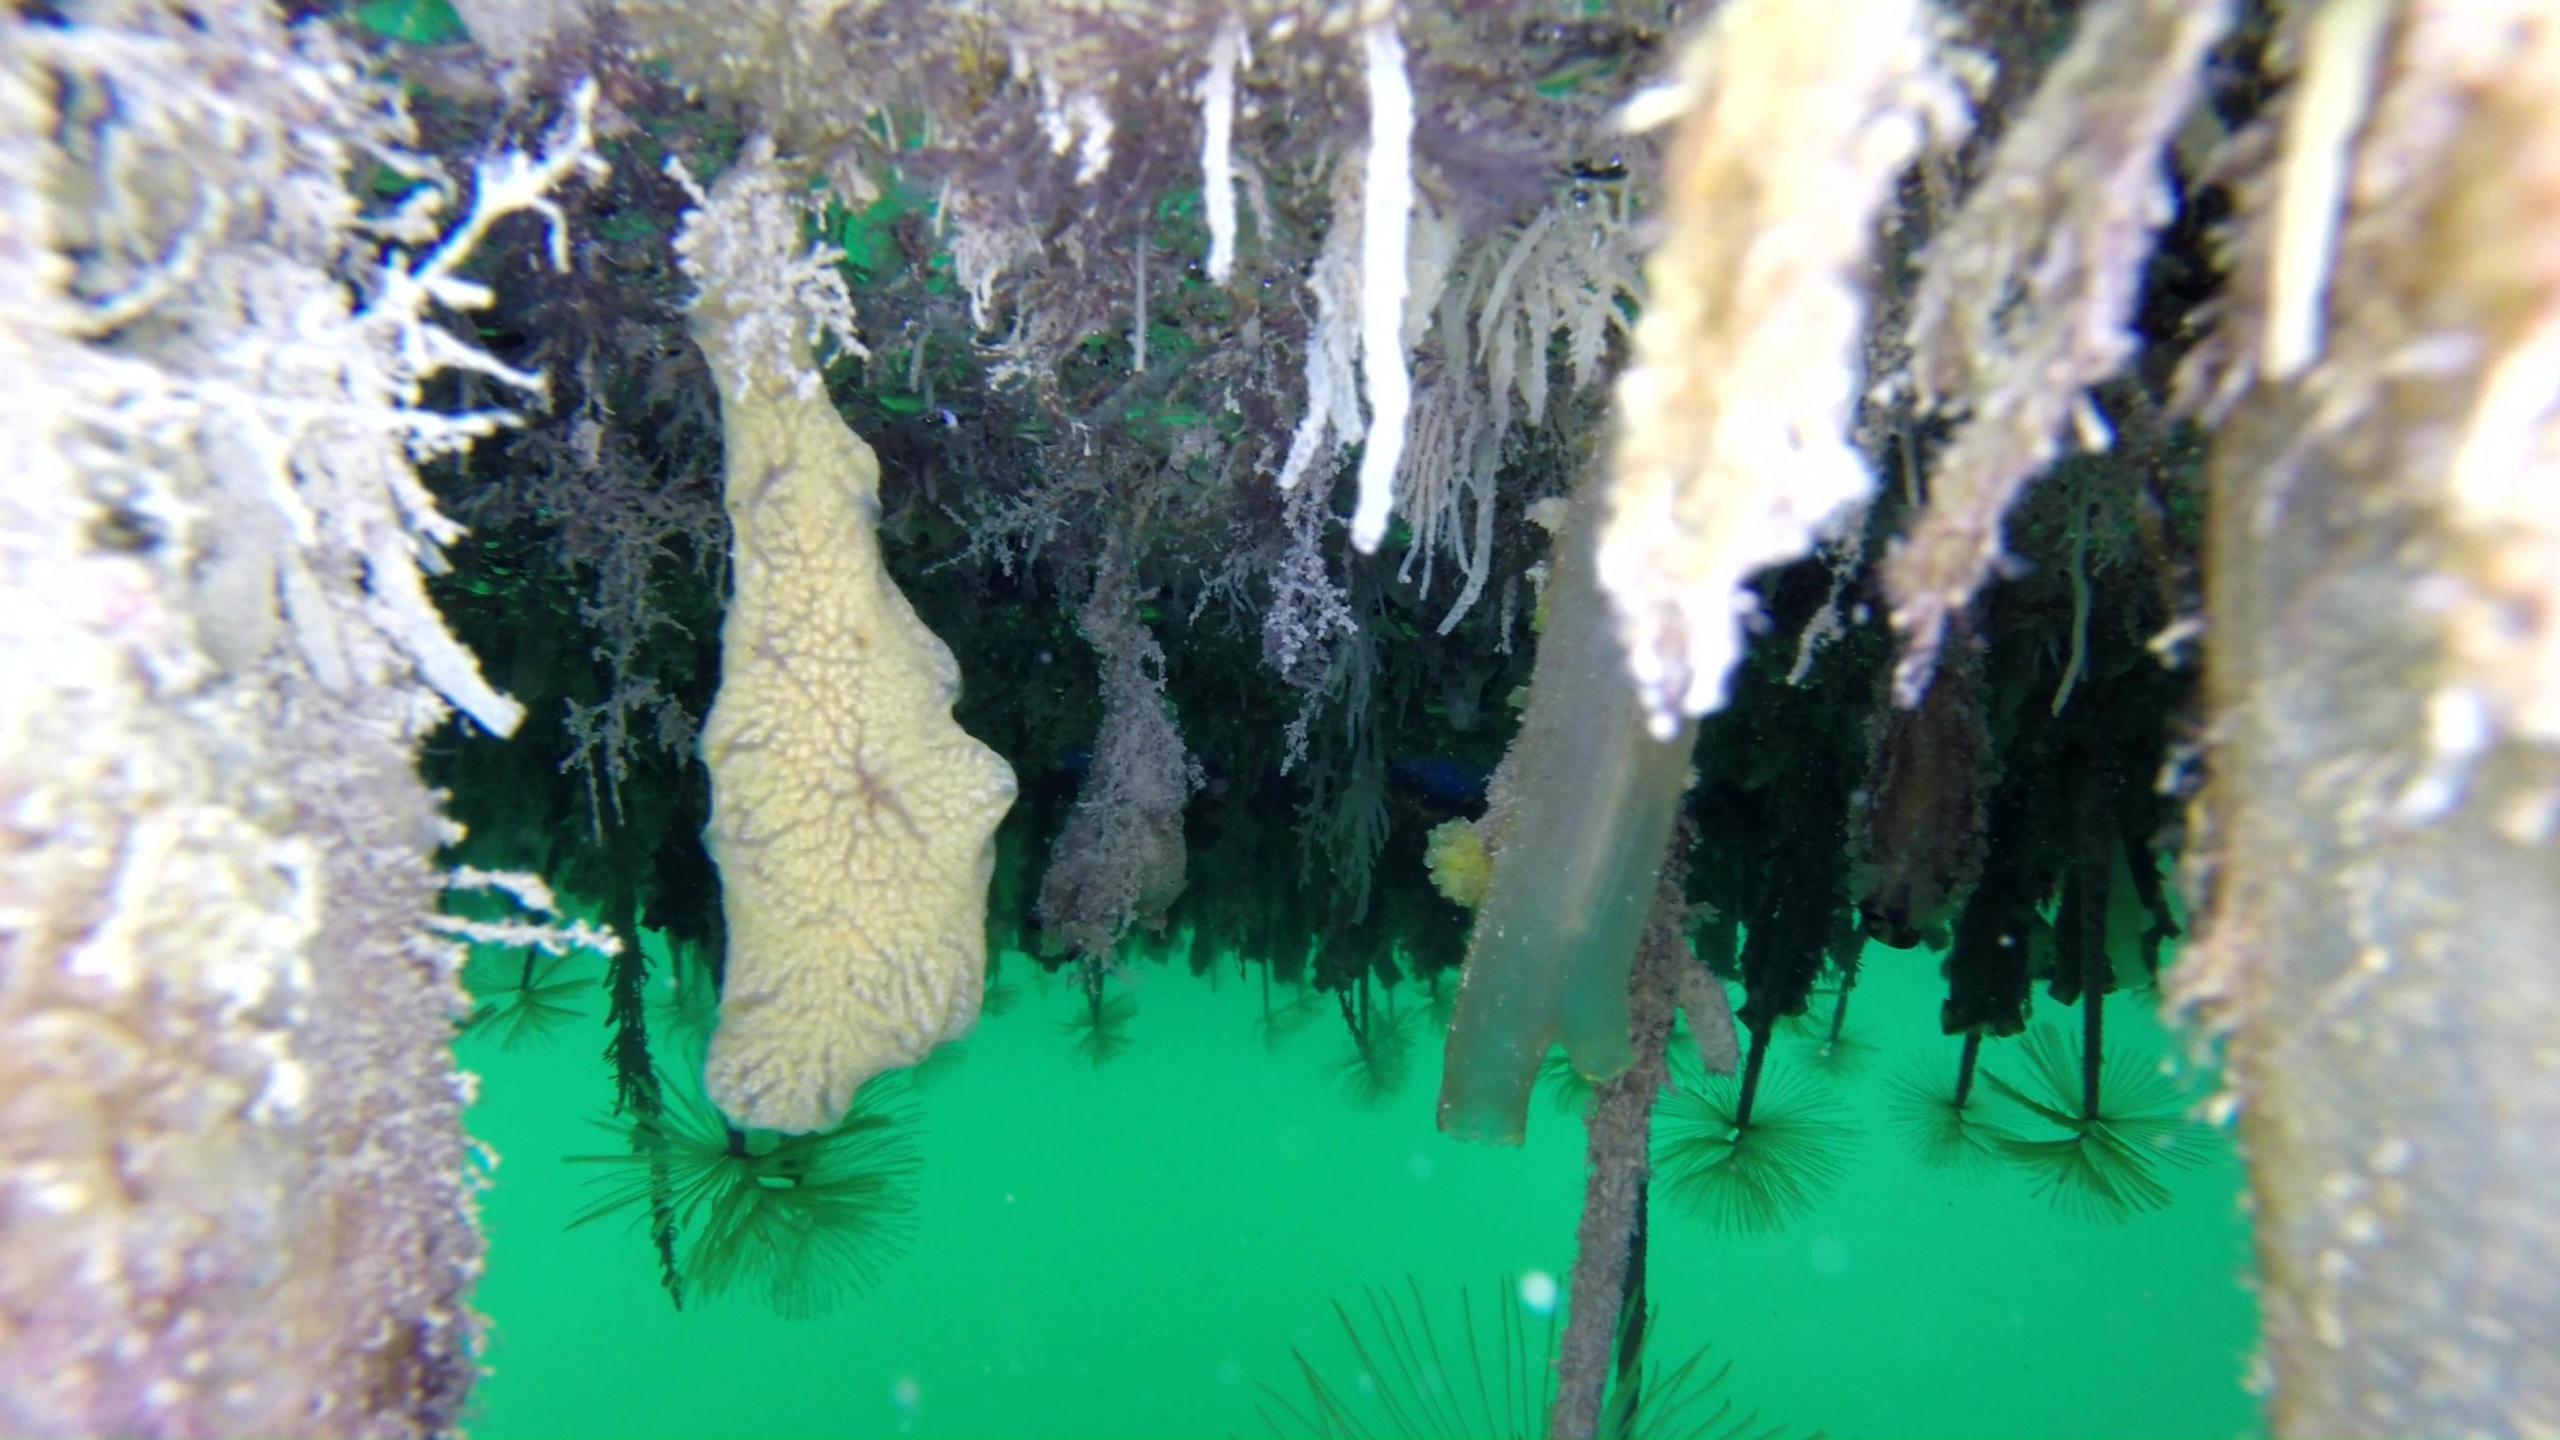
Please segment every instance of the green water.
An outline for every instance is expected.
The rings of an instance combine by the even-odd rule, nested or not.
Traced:
[[[491,1261],[480,1299],[495,1325],[477,1437],[872,1436],[1179,1437],[1271,1434],[1262,1386],[1305,1404],[1292,1346],[1354,1394],[1361,1375],[1330,1307],[1374,1285],[1418,1282],[1444,1344],[1454,1344],[1462,1286],[1487,1329],[1505,1277],[1566,1275],[1583,1179],[1580,1122],[1540,1098],[1521,1150],[1460,1146],[1434,1130],[1439,1036],[1422,1030],[1405,1086],[1373,1110],[1348,1102],[1338,1071],[1350,1048],[1329,999],[1299,1034],[1265,1045],[1259,983],[1141,963],[1129,977],[1137,1008],[1126,1053],[1096,1068],[1059,1028],[1083,1004],[1080,990],[1009,959],[1017,1002],[918,1079],[912,1108],[920,1144],[913,1239],[867,1292],[822,1319],[790,1324],[739,1295],[672,1310],[646,1239],[619,1217],[569,1231],[594,1173],[561,1157],[617,1148],[591,1121],[611,1101],[600,1017],[513,1049],[466,1037],[462,1061],[482,1079],[472,1130],[502,1158],[483,1204]],[[1953,1068],[1956,1044],[1933,1034],[1939,983],[1927,957],[1874,951],[1849,1029],[1874,1063],[1836,1087],[1863,1133],[1839,1191],[1778,1234],[1721,1236],[1657,1196],[1650,1276],[1662,1323],[1657,1356],[1705,1344],[1731,1368],[1719,1396],[1792,1433],[1847,1437],[2224,1437],[2261,1431],[2241,1376],[2253,1338],[2240,1168],[2225,1139],[2199,1169],[2163,1172],[2175,1203],[2117,1225],[2068,1219],[2006,1169],[1973,1180],[1922,1167],[1885,1117],[1885,1081],[1908,1056],[1929,1051]],[[2173,1053],[2143,994],[2110,1001],[2110,1052]],[[1773,1063],[1804,1065],[1814,1042],[1786,1041]],[[2016,1066],[2015,1052],[1992,1047],[1988,1067]]]

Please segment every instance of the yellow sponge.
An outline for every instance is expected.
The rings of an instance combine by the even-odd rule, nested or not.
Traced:
[[[1434,828],[1427,837],[1426,866],[1435,887],[1450,901],[1472,910],[1482,905],[1492,874],[1491,857],[1477,823],[1463,819],[1452,819]]]
[[[876,535],[878,460],[815,385],[800,386],[730,352],[719,306],[697,308],[695,327],[721,386],[726,451],[725,503],[733,528],[734,593],[724,622],[722,683],[702,737],[714,795],[706,841],[721,875],[728,948],[720,1020],[707,1055],[707,1094],[740,1127],[810,1132],[835,1125],[870,1076],[912,1063],[973,1025],[983,991],[985,903],[996,829],[1016,793],[1010,767],[951,719],[959,668],[887,575]]]

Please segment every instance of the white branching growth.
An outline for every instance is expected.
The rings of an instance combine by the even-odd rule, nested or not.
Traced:
[[[425,591],[424,576],[443,569],[442,548],[462,535],[417,479],[414,462],[454,453],[516,420],[511,411],[427,409],[424,388],[435,376],[463,371],[539,397],[544,379],[506,365],[428,317],[437,308],[466,314],[491,304],[489,289],[459,273],[497,219],[530,211],[551,225],[550,256],[565,268],[567,243],[548,193],[571,177],[601,172],[591,144],[592,88],[583,89],[540,157],[510,152],[477,165],[468,214],[441,237],[435,222],[454,189],[426,163],[398,149],[401,122],[351,118],[339,138],[308,140],[324,163],[376,162],[420,182],[391,214],[360,218],[343,196],[331,221],[399,245],[425,245],[418,257],[394,247],[374,267],[355,306],[337,280],[310,277],[288,290],[255,266],[266,254],[223,253],[220,238],[253,214],[256,182],[228,190],[198,179],[177,221],[137,209],[111,218],[90,282],[114,288],[99,297],[98,329],[166,336],[173,363],[150,400],[93,416],[98,432],[151,451],[172,444],[224,459],[204,471],[219,496],[210,511],[168,511],[192,532],[218,518],[222,534],[205,533],[201,584],[225,592],[206,642],[226,662],[254,658],[282,632],[322,688],[339,695],[385,679],[384,661],[357,631],[387,640],[436,691],[494,735],[512,734],[522,707],[493,688],[445,626]],[[158,49],[99,36],[85,46],[131,64],[125,84],[168,87],[160,102],[212,137],[240,136],[246,124],[235,101],[194,76],[176,77]],[[257,348],[209,343],[224,326],[288,315]],[[365,583],[351,592],[329,579],[342,564],[360,567]],[[170,505],[166,487],[153,487],[144,504]]]
[[[376,338],[361,348],[324,330],[308,340],[393,357],[364,398],[396,413],[411,457],[422,459],[453,453],[517,420],[504,411],[449,413],[423,409],[425,383],[436,375],[458,371],[477,374],[537,396],[547,393],[543,376],[511,368],[427,317],[434,306],[465,314],[494,303],[488,287],[459,274],[499,218],[526,211],[544,219],[552,267],[568,269],[566,224],[549,194],[572,179],[601,177],[605,165],[594,152],[591,120],[596,94],[591,82],[576,92],[569,114],[538,156],[510,151],[477,162],[469,215],[413,265],[399,250],[391,252],[370,302],[347,318],[349,328]],[[441,546],[461,536],[462,528],[442,516],[407,464],[386,463],[379,478],[397,525],[380,516],[360,541],[369,593],[366,618],[405,651],[431,686],[490,732],[509,736],[522,718],[522,706],[486,684],[476,660],[449,634],[424,591],[423,575],[442,570]],[[323,682],[342,668],[336,638],[297,614],[294,627]],[[447,191],[428,185],[405,208],[394,234],[416,233],[443,204]],[[306,545],[313,514],[296,497],[286,509],[298,542]],[[318,417],[279,417],[288,431],[319,428]],[[361,372],[349,369],[345,379],[352,388],[364,385]],[[289,611],[298,586],[285,586]]]
[[[1205,268],[1210,283],[1224,286],[1232,277],[1237,229],[1236,176],[1233,149],[1237,71],[1252,62],[1242,22],[1229,20],[1212,43],[1207,70],[1194,89],[1201,105],[1203,134],[1201,164],[1205,221],[1211,242]]]
[[[777,376],[789,376],[802,397],[817,394],[823,383],[821,373],[800,358],[829,340],[846,354],[869,358],[859,336],[851,295],[841,267],[843,251],[816,241],[804,251],[773,243],[772,236],[800,234],[809,209],[806,186],[775,159],[775,143],[768,134],[752,137],[730,171],[707,193],[676,156],[670,156],[666,169],[695,202],[674,244],[685,273],[709,293],[705,276],[720,276],[719,294],[728,302],[716,315],[696,311],[696,323],[722,325],[725,337],[719,351],[732,357],[739,388],[749,388],[749,373],[761,365]]]
[[[1402,44],[1392,18],[1368,25],[1363,35],[1370,124],[1362,196],[1360,299],[1361,366],[1370,410],[1366,445],[1358,471],[1358,492],[1350,528],[1351,543],[1362,553],[1374,552],[1386,532],[1411,404],[1411,387],[1403,329],[1407,283],[1407,248],[1415,201],[1411,152],[1416,113]]]

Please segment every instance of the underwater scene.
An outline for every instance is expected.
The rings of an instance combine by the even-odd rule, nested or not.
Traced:
[[[1427,1123],[1439,1065],[1429,996],[1402,998],[1383,1074],[1365,1065],[1331,1002],[1227,961],[1196,975],[1153,956],[1135,960],[1098,1031],[1079,987],[1014,957],[999,967],[1001,1006],[879,1106],[888,1127],[847,1143],[842,1180],[862,1180],[865,1205],[795,1274],[720,1263],[680,1232],[685,1307],[672,1303],[624,1142],[592,1044],[603,1007],[598,966],[562,973],[556,1014],[516,1026],[501,1013],[459,1042],[463,1064],[483,1078],[469,1130],[500,1157],[481,1207],[493,1259],[479,1298],[493,1325],[474,1436],[1010,1435],[1072,1437],[1543,1436],[1582,1187],[1581,1087],[1560,1071],[1542,1082],[1525,1147],[1500,1151],[1449,1141]],[[2242,1369],[2255,1337],[2236,1151],[2210,1131],[2123,1175],[2124,1199],[2080,1181],[2034,1150],[2068,1134],[2037,1107],[2070,1090],[2073,1041],[2052,1033],[1996,1045],[1984,1066],[2020,1096],[1982,1104],[1984,1144],[1954,1144],[1942,1102],[1962,1048],[1937,1033],[1927,960],[1884,952],[1862,972],[1853,1023],[1788,1026],[1758,1121],[1777,1183],[1716,1188],[1728,1084],[1669,1097],[1648,1243],[1654,1312],[1635,1436],[2229,1437],[2263,1433]],[[2111,1070],[2156,1118],[2174,1118],[2195,1093],[2143,994],[2111,1001]],[[709,1186],[756,1184],[742,1161]]]
[[[2558,0],[25,0],[0,8],[0,1437],[946,1437],[2165,1440],[2560,1437],[2560,133]]]

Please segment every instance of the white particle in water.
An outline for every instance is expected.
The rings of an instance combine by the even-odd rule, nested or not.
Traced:
[[[1519,1298],[1524,1307],[1537,1314],[1548,1314],[1553,1312],[1559,1300],[1559,1284],[1552,1275],[1542,1271],[1530,1271],[1522,1276],[1518,1285]]]

